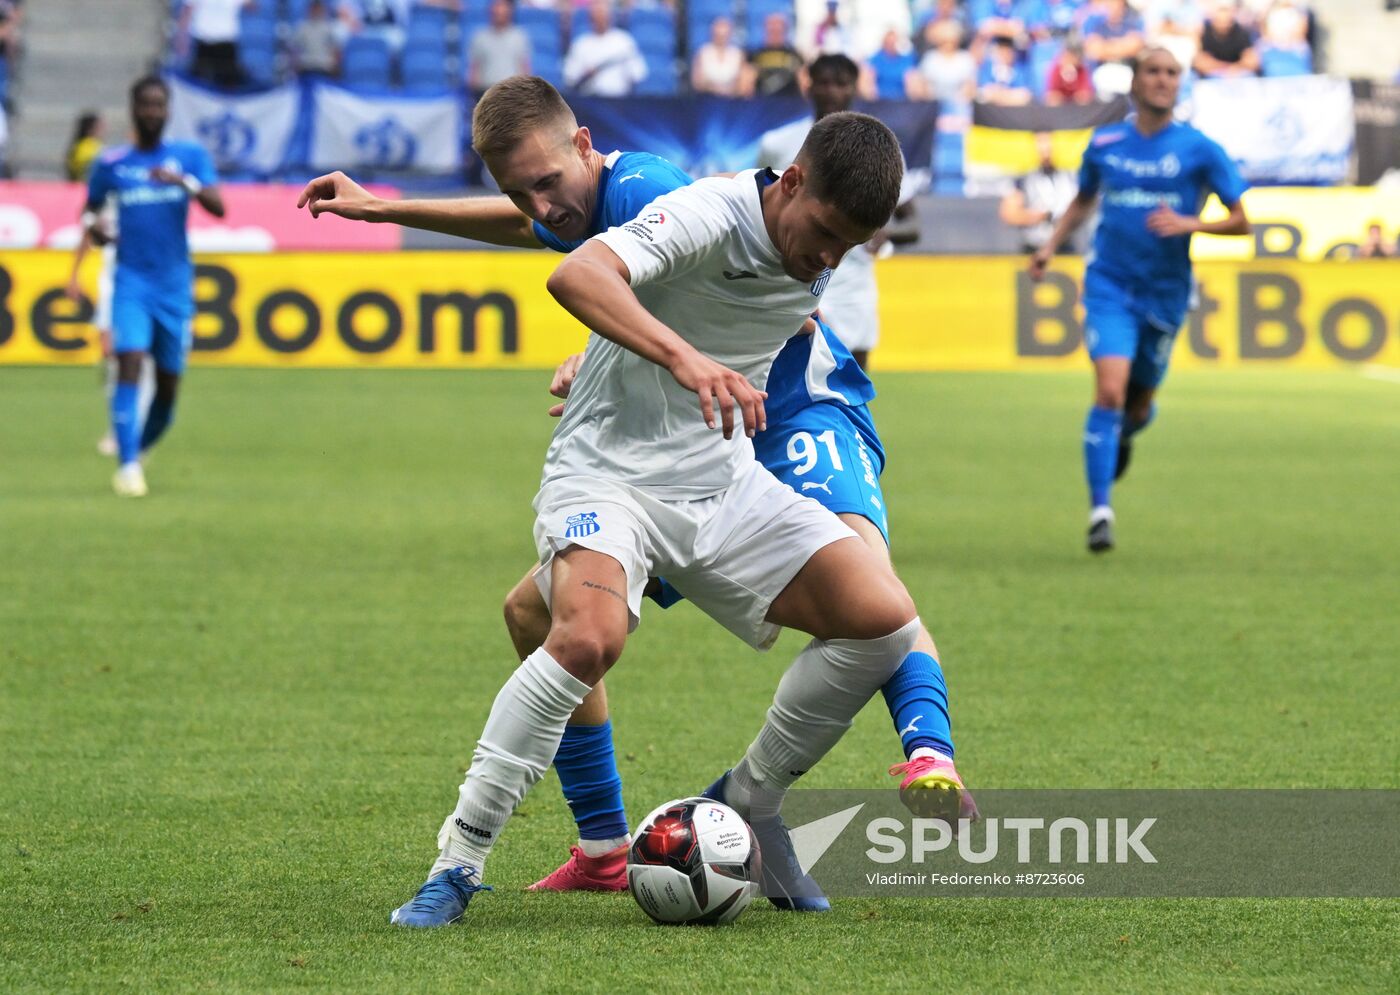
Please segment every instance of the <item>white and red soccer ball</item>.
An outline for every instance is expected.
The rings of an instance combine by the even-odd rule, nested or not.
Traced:
[[[732,808],[701,796],[671,801],[655,809],[640,823],[629,851],[627,872],[630,891],[643,910],[659,924],[723,924],[735,920],[759,892],[760,850],[750,827]]]

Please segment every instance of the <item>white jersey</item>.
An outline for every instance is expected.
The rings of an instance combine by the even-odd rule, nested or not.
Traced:
[[[788,276],[765,228],[757,169],[729,178],[707,178],[659,197],[630,222],[595,236],[628,266],[631,286],[645,309],[706,356],[738,372],[762,390],[775,357],[819,303],[827,275],[808,285]],[[588,359],[571,389],[569,401],[546,456],[542,484],[572,476],[602,477],[636,487],[665,500],[693,500],[723,492],[754,458],[753,446],[740,427],[730,441],[704,424],[696,395],[679,385],[668,371],[595,334],[587,344]]]
[[[878,338],[878,293],[872,252],[863,244],[849,251],[834,272],[822,302],[822,317],[846,346],[854,350],[872,349]],[[760,140],[758,166],[771,168],[780,172],[794,161],[816,119],[810,116],[765,133]]]

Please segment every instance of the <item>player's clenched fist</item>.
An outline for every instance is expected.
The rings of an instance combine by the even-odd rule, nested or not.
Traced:
[[[372,220],[370,209],[378,201],[375,197],[344,173],[337,171],[312,179],[303,190],[298,199],[297,208],[308,208],[313,218],[327,212],[351,220]]]
[[[757,432],[766,430],[766,415],[763,402],[768,395],[753,386],[743,375],[708,358],[696,351],[692,351],[672,365],[670,371],[678,384],[698,394],[701,412],[708,427],[713,429],[716,425],[715,407],[718,406],[724,439],[732,438],[735,423],[734,406],[739,406],[746,435],[751,437]]]

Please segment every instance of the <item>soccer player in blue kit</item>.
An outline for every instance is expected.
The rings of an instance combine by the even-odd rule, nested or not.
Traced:
[[[1085,339],[1095,370],[1095,395],[1083,433],[1084,461],[1090,496],[1089,550],[1096,553],[1113,549],[1115,518],[1110,499],[1111,484],[1127,470],[1134,436],[1149,425],[1156,412],[1155,396],[1165,376],[1174,339],[1191,305],[1195,287],[1189,251],[1191,234],[1246,235],[1251,229],[1240,198],[1247,187],[1224,149],[1194,128],[1172,120],[1181,82],[1181,66],[1167,50],[1150,47],[1135,62],[1131,92],[1136,113],[1123,122],[1095,129],[1082,159],[1079,193],[1030,264],[1031,277],[1038,280],[1065,239],[1091,215],[1096,200],[1102,199],[1102,212],[1084,277]],[[1198,216],[1208,194],[1214,192],[1229,212],[1224,220],[1204,223]]]
[[[226,213],[212,160],[203,148],[193,143],[164,141],[162,136],[169,116],[169,87],[159,77],[143,77],[132,86],[129,99],[137,143],[104,152],[92,171],[82,222],[94,245],[110,242],[99,215],[108,198],[115,199],[119,230],[111,320],[118,379],[111,399],[111,424],[117,444],[118,467],[112,483],[118,496],[141,497],[148,492],[139,456],[157,442],[172,422],[178,386],[190,344],[190,325],[193,315],[193,271],[186,230],[191,199],[217,218]],[[143,423],[138,411],[142,362],[149,353],[155,362],[155,391]]]
[[[473,143],[506,197],[440,201],[389,201],[377,199],[340,172],[312,180],[298,205],[356,220],[391,222],[500,244],[543,247],[569,253],[596,234],[636,219],[655,198],[690,183],[688,175],[649,153],[598,153],[561,98],[544,80],[516,76],[492,87],[477,106]],[[885,458],[867,406],[875,388],[833,332],[818,323],[815,332],[793,337],[774,361],[767,385],[768,429],[753,438],[758,460],[800,494],[816,498],[888,559],[887,512],[878,480]],[[539,890],[625,890],[628,832],[605,692],[601,681],[573,714],[553,762],[581,836],[565,864],[532,887]],[[946,688],[931,637],[925,632],[883,690],[907,759],[894,766],[906,803],[920,813],[948,818],[976,817],[975,805],[954,768]],[[531,570],[508,596],[505,615],[519,656],[526,658],[545,642],[551,620]],[[425,885],[403,925],[444,925],[458,901],[448,877],[437,875]],[[580,355],[562,366],[551,390],[565,397],[582,360]],[[774,902],[799,911],[826,908],[824,897]],[[665,607],[676,597],[665,584],[652,583],[651,595]],[[751,275],[737,271],[724,278],[741,281]]]

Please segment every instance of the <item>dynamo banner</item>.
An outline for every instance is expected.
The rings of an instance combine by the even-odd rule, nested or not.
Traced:
[[[1351,84],[1349,80],[1322,76],[1293,77],[1204,80],[1195,83],[1191,99],[1191,124],[1223,146],[1249,182],[1268,184],[1342,184],[1348,179],[1356,131]]]
[[[429,173],[454,173],[462,170],[463,104],[457,96],[423,97],[361,95],[327,83],[316,83],[311,90],[312,124],[309,164],[314,170],[359,169]]]
[[[605,151],[616,149],[649,151],[679,166],[694,178],[755,167],[761,135],[810,115],[810,104],[797,97],[761,100],[734,100],[710,96],[689,98],[632,98],[625,100],[590,98],[569,99],[579,121],[589,127],[595,147]],[[926,168],[931,161],[937,113],[936,105],[928,102],[879,101],[859,104],[856,109],[880,118],[896,133],[911,170]]]
[[[171,114],[166,133],[170,139],[197,142],[209,151],[220,173],[250,173],[265,177],[278,171],[287,164],[300,113],[300,89],[293,83],[255,94],[228,94],[208,89],[178,77],[167,77],[171,92]]]

